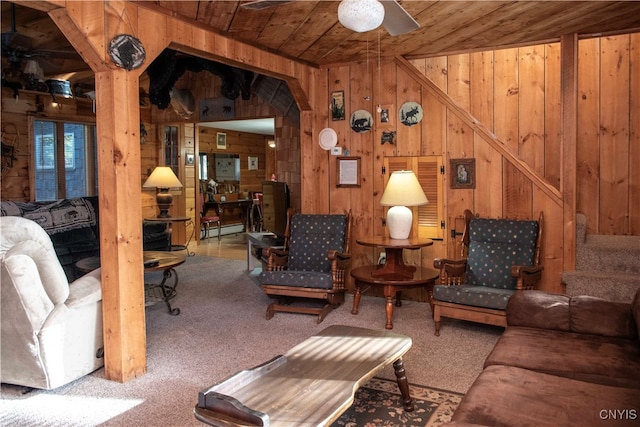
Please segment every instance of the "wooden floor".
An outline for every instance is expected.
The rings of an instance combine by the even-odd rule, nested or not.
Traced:
[[[247,258],[247,237],[246,233],[236,233],[236,234],[223,235],[220,241],[218,241],[217,237],[201,240],[200,242],[193,242],[189,245],[189,249],[197,255],[216,257],[229,259],[246,260]]]

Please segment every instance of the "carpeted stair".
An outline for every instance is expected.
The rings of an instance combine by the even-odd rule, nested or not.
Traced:
[[[631,302],[637,290],[640,286],[640,236],[616,235],[586,235],[586,217],[582,214],[577,214],[576,253],[576,271],[567,271],[562,274],[562,281],[566,286],[566,294],[571,295],[589,295],[621,302]]]

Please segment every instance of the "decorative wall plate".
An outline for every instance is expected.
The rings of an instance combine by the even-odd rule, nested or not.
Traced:
[[[416,102],[405,102],[401,107],[399,111],[399,118],[400,122],[407,126],[412,126],[418,124],[422,120],[423,116],[423,111],[421,106]]]
[[[372,127],[373,123],[373,117],[368,111],[364,110],[356,110],[351,116],[350,120],[350,124],[353,131],[360,133],[369,131]]]
[[[336,146],[338,139],[335,130],[329,128],[325,128],[319,132],[319,144],[322,149],[327,151]]]
[[[146,56],[145,50],[140,40],[133,36],[124,34],[121,34],[114,37],[111,41],[109,47],[109,54],[113,62],[118,66],[127,70],[131,70],[139,68],[144,63]]]

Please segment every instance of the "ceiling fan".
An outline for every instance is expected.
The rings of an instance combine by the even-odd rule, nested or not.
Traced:
[[[395,0],[342,0],[341,7],[345,2],[356,3],[365,3],[370,2],[377,3],[381,3],[384,9],[384,16],[382,24],[391,36],[395,36],[405,34],[420,27],[416,20]],[[258,10],[276,6],[292,2],[296,0],[254,0],[241,4],[241,8]],[[368,31],[371,29],[361,30]]]
[[[77,52],[68,50],[40,50],[32,48],[33,44],[31,38],[19,33],[16,29],[15,4],[12,3],[10,11],[11,15],[11,26],[10,31],[1,33],[1,43],[2,57],[6,58],[8,63],[11,68],[17,69],[21,68],[22,62],[30,59],[41,58],[76,59],[80,58]],[[46,61],[41,61],[45,69],[52,68],[56,67],[51,65]]]

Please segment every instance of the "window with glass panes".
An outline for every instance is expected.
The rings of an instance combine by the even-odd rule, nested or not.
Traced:
[[[94,124],[43,120],[33,120],[33,160],[35,200],[42,201],[96,195],[97,191],[96,129]]]

